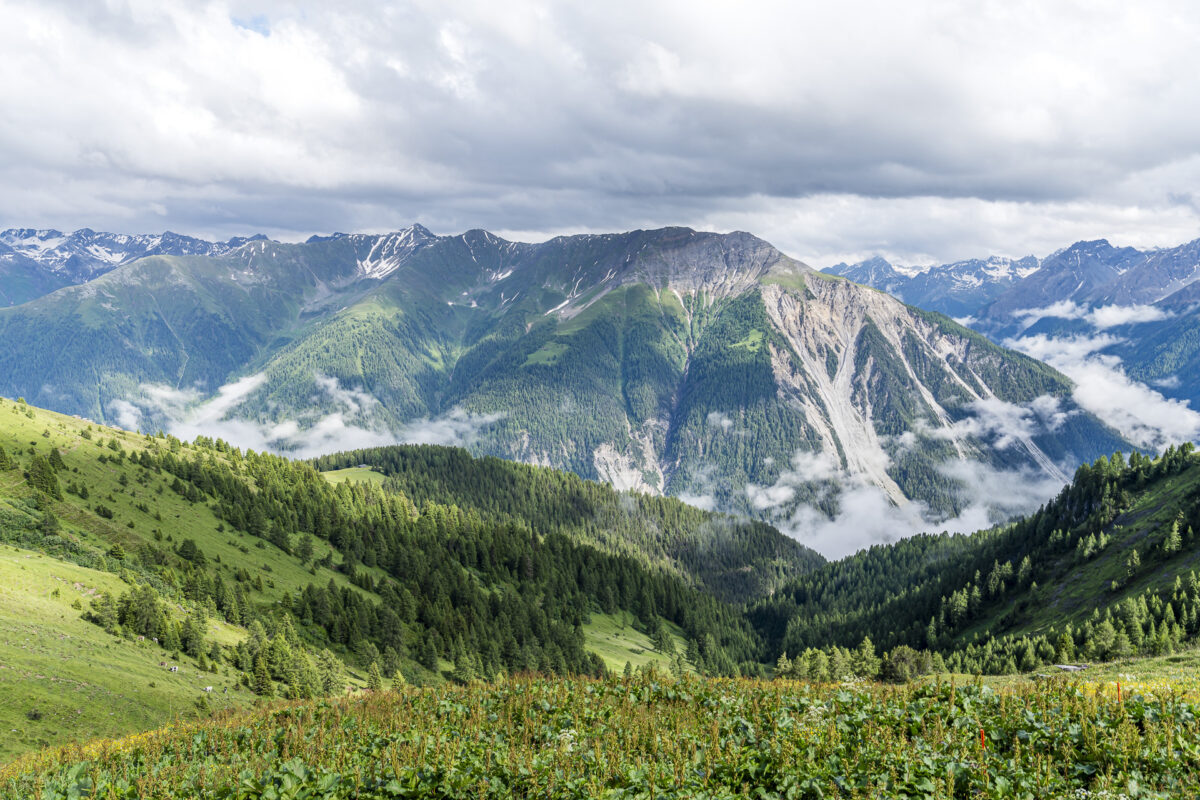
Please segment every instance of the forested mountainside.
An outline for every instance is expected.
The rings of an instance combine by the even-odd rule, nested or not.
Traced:
[[[46,743],[84,728],[93,735],[168,719],[172,709],[188,708],[206,683],[225,690],[212,703],[248,702],[252,696],[322,694],[383,676],[419,683],[523,671],[597,674],[630,663],[687,658],[688,668],[718,674],[760,671],[766,658],[761,639],[735,607],[704,591],[705,576],[691,574],[686,559],[664,559],[674,536],[698,542],[713,515],[684,508],[676,501],[657,501],[623,517],[624,546],[600,546],[579,516],[545,528],[513,511],[500,519],[442,494],[442,500],[412,498],[368,480],[333,482],[304,463],[238,450],[218,441],[131,434],[33,408],[21,402],[0,401],[0,570],[5,575],[0,658],[10,668],[0,675],[8,721]],[[736,586],[767,585],[781,570],[754,547],[732,544],[728,552],[758,554],[741,568],[766,575]],[[43,685],[48,677],[93,698],[94,705],[76,713],[79,700]],[[718,526],[722,536],[763,537],[762,526]],[[46,726],[17,718],[29,712],[47,720]],[[103,708],[120,710],[122,717],[104,719]],[[739,564],[727,557],[723,568],[736,573]],[[803,551],[781,548],[802,564]]]
[[[1104,660],[1136,654],[1161,654],[1195,642],[1200,628],[1200,462],[1190,443],[1152,459],[1135,453],[1127,460],[1119,454],[1079,468],[1072,483],[1037,513],[1013,523],[971,535],[919,535],[892,545],[875,547],[808,574],[753,607],[748,614],[774,649],[797,653],[834,644],[852,648],[866,636],[884,650],[903,645],[939,652],[956,671],[1024,672],[1051,661]]]
[[[629,555],[666,569],[711,594],[733,603],[767,596],[784,580],[824,565],[824,558],[764,523],[712,514],[675,500],[638,493],[619,493],[607,484],[583,480],[571,473],[505,461],[494,457],[475,458],[462,449],[433,446],[394,446],[334,454],[314,459],[314,467],[327,471],[366,465],[387,476],[382,488],[401,493],[417,503],[455,504],[503,525],[518,522],[540,532],[565,531],[604,550]]]
[[[147,257],[21,306],[0,310],[0,391],[69,413],[151,430],[190,414],[188,403],[227,389],[205,415],[249,419],[258,438],[280,450],[305,446],[307,433],[330,421],[371,431],[377,439],[426,440],[448,420],[456,442],[480,453],[562,468],[622,487],[686,497],[716,508],[785,517],[801,501],[836,509],[838,476],[852,475],[876,487],[896,503],[917,499],[948,515],[964,506],[963,487],[940,467],[959,458],[999,468],[1029,467],[1051,474],[1125,445],[1119,436],[1073,404],[1070,381],[1044,365],[994,345],[942,317],[913,309],[870,289],[816,272],[749,234],[708,234],[680,228],[555,239],[536,245],[507,242],[481,230],[443,238],[417,226],[386,236],[340,235],[293,245],[253,240],[223,255]],[[793,464],[799,453],[827,461],[825,475],[803,475]],[[777,486],[783,507],[764,508],[752,490]],[[998,415],[1022,420],[1016,437],[998,427]]]

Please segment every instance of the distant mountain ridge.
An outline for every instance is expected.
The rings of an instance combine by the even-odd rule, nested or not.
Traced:
[[[1160,303],[1200,279],[1200,239],[1170,248],[1147,250],[1114,246],[1104,239],[1078,242],[1041,259],[1032,256],[1016,259],[994,256],[917,269],[899,268],[879,256],[853,264],[840,263],[823,270],[887,292],[917,306],[956,316],[971,316],[1000,325],[1008,324],[1015,313],[1069,300],[1087,306],[1117,305],[1122,306]]]
[[[703,505],[785,522],[802,503],[836,512],[845,482],[864,482],[901,506],[914,499],[945,514],[970,502],[941,465],[962,459],[994,469],[1034,469],[1061,480],[1074,464],[1125,445],[1122,439],[1072,403],[1069,380],[1032,359],[1005,350],[950,322],[853,283],[816,272],[749,233],[713,234],[680,228],[560,237],[538,244],[510,242],[482,230],[444,237],[414,226],[384,235],[339,234],[294,245],[255,239],[216,255],[150,256],[116,267],[97,278],[0,313],[0,333],[10,345],[0,356],[0,392],[68,412],[154,430],[226,385],[207,432],[235,415],[263,440],[256,446],[287,450],[318,434],[339,448],[348,434],[364,446],[396,439],[466,444],[476,452],[562,468],[625,488],[682,496]]]
[[[1017,261],[994,258],[938,266],[908,275],[878,257],[854,265],[840,264],[825,270],[892,294],[904,301],[961,319],[998,342],[1029,335],[1064,336],[1086,334],[1095,327],[1087,318],[1101,308],[1113,313],[1100,321],[1112,340],[1102,352],[1120,357],[1129,376],[1154,385],[1167,396],[1200,405],[1200,261],[1200,238],[1175,247],[1146,250],[1114,246],[1105,239],[1078,242],[1039,260],[1031,256]],[[990,262],[1012,265],[992,272],[977,268],[962,269],[959,265],[980,265]]]
[[[843,263],[822,270],[889,293],[911,304],[955,317],[969,317],[983,305],[1003,294],[1005,290],[1038,270],[1042,263],[1033,256],[1017,259],[994,256],[983,259],[973,259],[921,268],[897,267],[879,256],[851,265]]]
[[[8,306],[34,299],[62,287],[82,283],[104,274],[120,265],[151,255],[190,255],[215,256],[224,254],[251,241],[265,240],[266,236],[236,237],[224,242],[212,242],[167,231],[161,234],[137,235],[97,232],[86,228],[67,233],[52,229],[16,228],[0,231],[0,301],[7,300]]]

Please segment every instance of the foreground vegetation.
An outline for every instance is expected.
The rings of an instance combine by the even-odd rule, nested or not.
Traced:
[[[213,721],[30,755],[0,771],[0,787],[12,796],[52,799],[81,797],[314,798],[668,798],[672,797],[847,798],[1119,798],[1191,797],[1200,791],[1200,747],[1195,686],[1133,692],[1097,685],[1042,682],[1001,689],[943,681],[905,688],[697,678],[663,681],[652,674],[625,680],[513,679],[495,684],[379,692],[331,701],[285,703],[250,712],[224,714]]]

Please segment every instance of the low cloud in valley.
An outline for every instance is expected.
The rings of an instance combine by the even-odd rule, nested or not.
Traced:
[[[405,443],[470,446],[485,427],[503,418],[503,414],[473,414],[457,408],[440,417],[415,420],[395,431],[374,421],[371,412],[379,401],[363,391],[344,386],[335,378],[318,374],[313,379],[322,397],[313,398],[326,407],[332,403],[334,409],[302,421],[293,419],[270,422],[257,421],[238,414],[239,406],[266,384],[267,376],[261,372],[223,385],[212,395],[204,398],[198,391],[176,389],[161,385],[143,385],[139,397],[112,401],[108,408],[117,424],[129,430],[163,430],[187,441],[200,436],[219,438],[244,449],[282,454],[296,458],[309,458],[338,451]]]

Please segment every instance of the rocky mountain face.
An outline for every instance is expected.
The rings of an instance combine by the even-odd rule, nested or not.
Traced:
[[[482,230],[442,237],[416,226],[383,236],[337,235],[294,244],[250,240],[219,254],[146,257],[14,309],[0,309],[0,334],[10,345],[0,356],[0,393],[72,413],[149,429],[187,422],[193,431],[299,453],[399,440],[464,444],[479,452],[564,468],[623,487],[678,495],[699,504],[777,518],[805,504],[836,512],[845,483],[868,486],[900,505],[915,500],[948,515],[970,501],[946,464],[969,463],[995,469],[1031,469],[1059,479],[1081,461],[1123,446],[1121,439],[1072,403],[1069,380],[1039,362],[1006,350],[939,315],[924,312],[853,282],[816,272],[748,233],[720,235],[679,228],[557,238],[538,245],[508,242]]]
[[[1008,288],[990,303],[980,308],[977,316],[985,326],[1004,328],[1020,323],[1021,313],[1058,303],[1071,302],[1084,303],[1103,294],[1106,289],[1116,283],[1136,265],[1144,261],[1145,254],[1132,248],[1116,248],[1104,240],[1077,243],[1044,259],[1037,270]]]

